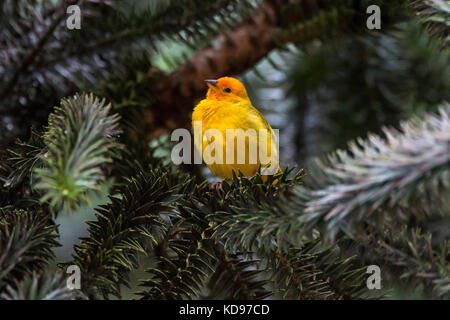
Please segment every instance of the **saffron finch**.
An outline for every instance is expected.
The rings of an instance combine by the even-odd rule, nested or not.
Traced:
[[[278,144],[273,130],[262,114],[253,106],[242,83],[237,79],[230,77],[223,77],[216,80],[205,80],[208,87],[206,98],[200,101],[194,109],[192,116],[192,123],[194,130],[194,144],[212,173],[222,179],[230,181],[233,177],[233,169],[238,177],[240,170],[246,178],[255,175],[261,166],[261,172],[265,181],[270,174],[281,172],[278,161]],[[229,138],[230,128],[236,136]],[[262,162],[261,152],[265,152],[269,159],[265,156]],[[196,123],[201,125],[201,130],[196,130]],[[208,153],[212,155],[208,157],[203,153]],[[241,151],[240,158],[237,156]],[[208,134],[211,130],[213,134]]]

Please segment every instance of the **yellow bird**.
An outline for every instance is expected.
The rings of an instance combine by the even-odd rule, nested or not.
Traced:
[[[212,173],[224,180],[232,180],[234,170],[237,177],[240,170],[246,178],[255,175],[260,167],[265,181],[267,175],[271,175],[281,171],[278,160],[278,147],[277,138],[273,130],[262,114],[253,106],[242,83],[237,79],[230,77],[223,77],[216,80],[205,80],[208,86],[206,98],[199,102],[192,113],[192,123],[194,130],[194,144]],[[236,135],[227,135],[231,133]]]

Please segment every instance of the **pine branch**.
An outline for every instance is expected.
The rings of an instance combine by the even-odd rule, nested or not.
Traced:
[[[54,18],[51,24],[45,31],[34,46],[33,46],[31,51],[28,54],[21,62],[9,80],[0,92],[0,101],[4,99],[7,94],[12,90],[19,79],[20,75],[25,72],[41,50],[44,45],[48,40],[54,32],[56,28],[60,25],[63,20],[65,16],[65,12],[62,5],[57,9],[58,13]]]
[[[66,264],[75,264],[79,266],[83,275],[82,284],[82,290],[88,297],[95,297],[100,294],[106,297],[111,294],[120,296],[120,285],[128,285],[128,277],[129,271],[137,267],[137,257],[139,253],[148,253],[162,241],[167,232],[167,226],[161,215],[170,215],[173,211],[174,202],[180,198],[192,184],[192,180],[180,175],[172,175],[168,169],[161,167],[149,167],[129,180],[128,184],[119,188],[117,196],[110,196],[111,203],[96,209],[97,220],[89,222],[89,237],[82,239],[80,245],[75,246],[74,261]]]
[[[228,297],[262,297],[271,295],[273,291],[281,294],[283,298],[322,299],[351,299],[370,297],[366,287],[366,270],[340,252],[338,246],[323,249],[320,240],[311,241],[299,238],[292,232],[287,232],[286,226],[291,222],[297,234],[299,229],[295,227],[295,215],[283,223],[266,217],[265,212],[254,204],[266,204],[268,213],[277,214],[276,203],[285,201],[281,195],[286,193],[296,179],[286,181],[286,177],[281,174],[271,178],[280,180],[275,184],[271,180],[263,183],[260,176],[249,179],[241,176],[239,180],[235,178],[231,185],[223,184],[224,192],[219,196],[212,193],[186,198],[179,203],[178,210],[180,219],[174,226],[174,231],[163,247],[165,254],[160,255],[158,265],[148,271],[153,277],[141,284],[149,289],[139,293],[145,299],[178,299],[199,297],[207,279],[211,276],[209,283],[210,294]],[[261,270],[244,270],[255,261],[234,258],[230,261],[226,256],[237,254],[236,250],[242,249],[243,256],[249,256],[251,248],[256,248],[258,256],[268,263],[267,273],[273,275],[271,291],[266,291],[265,286],[268,282],[263,278],[257,281],[256,276],[263,276]],[[236,207],[243,212],[248,211],[248,217],[236,212]],[[224,242],[226,251],[219,250]],[[216,251],[210,248],[216,242]],[[219,218],[226,223],[217,224]],[[298,249],[296,243],[303,243]],[[229,233],[224,230],[234,230]]]
[[[144,299],[192,299],[200,296],[207,280],[214,271],[217,259],[214,252],[215,243],[212,237],[209,225],[203,212],[191,205],[205,190],[207,185],[201,184],[198,188],[194,186],[189,192],[189,196],[181,198],[177,202],[176,214],[172,218],[173,226],[163,241],[161,241],[156,251],[157,257],[157,266],[146,271],[151,275],[150,279],[141,282],[141,286],[148,288],[138,293]]]
[[[31,138],[26,141],[18,140],[13,148],[6,151],[0,162],[0,207],[10,205],[16,208],[28,209],[39,208],[41,205],[39,201],[40,195],[33,187],[35,182],[34,169],[43,166],[42,158],[46,151],[46,147],[43,141],[42,134],[32,128],[31,133]]]
[[[207,286],[209,290],[208,295],[205,296],[206,299],[224,299],[228,300],[232,299],[241,300],[261,300],[273,294],[265,287],[270,281],[264,278],[263,270],[259,269],[260,264],[260,260],[248,259],[244,258],[244,255],[236,254],[228,254],[221,245],[216,245],[215,253],[218,260],[215,271],[209,280]],[[249,256],[248,252],[245,256]]]
[[[204,204],[209,209],[207,218],[214,223],[214,236],[224,242],[226,250],[246,252],[263,250],[269,250],[273,245],[275,239],[279,246],[285,248],[300,240],[298,231],[300,224],[297,220],[297,213],[288,205],[290,196],[290,188],[301,181],[303,174],[299,170],[291,180],[287,178],[292,170],[285,169],[283,173],[271,177],[264,183],[259,175],[249,179],[242,176],[234,179],[231,185],[223,182],[224,194],[220,197],[215,197]],[[272,183],[276,179],[280,180],[277,184]]]
[[[443,47],[447,47],[450,41],[450,37],[449,33],[450,29],[450,1],[446,0],[418,0],[413,3],[413,7],[416,11],[416,13],[424,24],[426,25],[429,32],[432,35],[442,39]]]
[[[31,138],[27,141],[17,140],[15,148],[9,150],[7,162],[5,165],[9,165],[12,167],[9,172],[8,176],[4,180],[4,187],[16,186],[25,182],[30,188],[33,184],[33,172],[36,167],[42,167],[42,157],[46,150],[44,142],[42,138],[42,133],[32,129],[31,134]]]
[[[29,274],[34,271],[39,271],[54,257],[53,248],[60,245],[57,241],[56,225],[53,224],[49,216],[40,211],[32,212],[14,209],[10,207],[4,207],[0,209],[0,293],[8,285],[13,285],[13,281],[21,281],[25,275]]]
[[[245,260],[232,253],[230,258],[220,242],[220,238],[215,237],[209,220],[208,213],[211,208],[205,206],[205,201],[208,206],[215,207],[224,200],[216,201],[217,196],[214,192],[206,190],[207,185],[201,184],[197,191],[191,189],[190,196],[179,200],[177,207],[178,219],[174,220],[174,225],[172,229],[158,247],[157,253],[158,261],[157,266],[148,270],[151,275],[150,279],[142,282],[142,286],[149,288],[139,293],[144,299],[189,299],[203,297],[210,298],[211,296],[224,298],[228,297],[237,298],[261,298],[270,294],[263,288],[267,281],[255,279],[263,272],[259,270],[247,270],[255,265],[256,261]],[[224,189],[231,193],[232,187],[227,185]],[[249,183],[244,188],[249,188]],[[258,179],[262,184],[261,177]],[[205,286],[209,289],[207,293]]]
[[[383,266],[385,275],[394,275],[395,279],[385,279],[385,281],[401,279],[403,283],[408,284],[411,289],[420,286],[432,297],[438,299],[445,299],[449,297],[450,293],[450,265],[449,261],[450,249],[450,242],[448,236],[441,241],[437,238],[437,234],[427,231],[423,231],[419,228],[400,225],[388,229],[378,236],[376,232],[371,233],[359,245],[365,248],[371,248],[363,255],[371,263]]]
[[[86,195],[88,191],[100,191],[100,184],[106,179],[101,166],[112,163],[112,155],[120,146],[115,140],[115,136],[120,133],[118,129],[118,115],[109,115],[112,105],[106,105],[104,100],[100,101],[92,95],[77,95],[70,99],[62,100],[61,104],[49,118],[49,125],[44,135],[44,140],[47,150],[43,156],[43,168],[35,168],[35,174],[38,180],[35,187],[43,192],[41,202],[49,201],[52,208],[56,210],[60,209],[65,205],[72,207],[82,201],[87,201]]]
[[[212,277],[212,293],[220,291],[232,298],[244,294],[248,289],[259,290],[249,297],[279,294],[281,298],[299,299],[347,299],[370,298],[366,286],[366,269],[356,264],[356,260],[343,254],[337,244],[333,247],[324,247],[320,240],[310,241],[299,232],[301,225],[298,221],[298,213],[289,201],[292,195],[289,191],[292,186],[299,183],[302,176],[300,172],[291,180],[287,179],[288,169],[282,174],[272,177],[272,181],[263,183],[259,175],[247,180],[244,176],[233,180],[231,186],[224,182],[224,191],[220,196],[212,195],[183,204],[183,208],[193,216],[204,216],[213,227],[215,241],[224,245],[225,251],[217,252],[218,261],[221,261]],[[253,264],[253,260],[229,261],[226,257],[241,252],[246,258],[254,249],[257,255],[267,266],[263,275],[260,269],[250,270],[242,272],[237,266],[246,267]],[[271,276],[270,284],[265,280],[264,275]],[[261,277],[259,280],[251,278],[256,276]],[[273,179],[278,179],[278,183],[274,184]],[[223,281],[231,277],[232,281]],[[269,291],[265,288],[269,285]],[[250,277],[243,276],[244,273]]]
[[[65,277],[61,274],[53,274],[47,271],[40,275],[39,275],[34,272],[21,281],[13,285],[15,286],[8,285],[5,290],[0,296],[0,299],[9,300],[77,300],[84,299],[84,296],[77,290],[70,290],[67,286]]]
[[[63,30],[63,20],[65,16],[65,5],[63,1],[58,3],[49,1],[31,1],[21,0],[17,1],[5,0],[0,5],[0,55],[0,72],[3,76],[0,82],[0,114],[8,119],[7,123],[2,123],[0,128],[4,133],[0,142],[6,145],[19,134],[23,136],[28,133],[24,130],[31,124],[44,121],[48,114],[48,106],[55,103],[54,94],[65,86],[66,81],[63,80],[48,90],[38,85],[43,82],[51,82],[54,78],[54,74],[43,72],[33,79],[31,70],[36,68],[36,63],[42,59],[40,54],[51,39],[61,39],[57,36],[53,38],[53,34]]]
[[[199,296],[208,277],[214,270],[216,259],[214,255],[213,246],[214,242],[206,233],[200,234],[192,230],[181,232],[181,238],[171,240],[169,247],[175,253],[175,257],[160,257],[159,261],[156,268],[152,268],[146,271],[153,277],[142,282],[141,285],[150,288],[138,293],[144,299],[191,299]]]
[[[366,268],[357,265],[355,257],[348,258],[342,257],[338,254],[338,247],[322,249],[320,241],[315,240],[307,242],[299,248],[292,247],[286,252],[280,251],[275,249],[271,249],[268,261],[273,273],[273,281],[279,293],[283,299],[351,299],[366,298],[370,297],[366,284]]]
[[[442,191],[443,198],[449,191],[450,139],[450,104],[445,104],[441,107],[439,115],[429,114],[421,119],[415,119],[401,123],[401,131],[390,129],[383,129],[388,140],[384,140],[377,136],[371,134],[367,140],[360,139],[350,145],[349,151],[338,151],[330,156],[326,162],[318,161],[306,186],[298,186],[297,195],[304,210],[300,219],[308,231],[321,226],[328,238],[334,238],[339,230],[352,235],[356,229],[361,229],[363,223],[378,224],[383,217],[381,208],[393,208],[399,203],[406,202],[415,196],[419,197],[426,190],[431,188],[437,192]]]

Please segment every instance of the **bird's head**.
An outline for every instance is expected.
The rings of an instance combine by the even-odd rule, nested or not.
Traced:
[[[230,77],[222,77],[216,80],[205,80],[208,86],[207,99],[213,100],[224,101],[234,101],[242,99],[249,99],[245,88],[243,84],[238,80],[234,78]]]

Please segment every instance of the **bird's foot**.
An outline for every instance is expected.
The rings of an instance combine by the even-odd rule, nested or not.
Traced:
[[[211,188],[217,192],[218,193],[222,193],[223,191],[223,182],[221,181],[219,182],[215,182],[211,184]]]

